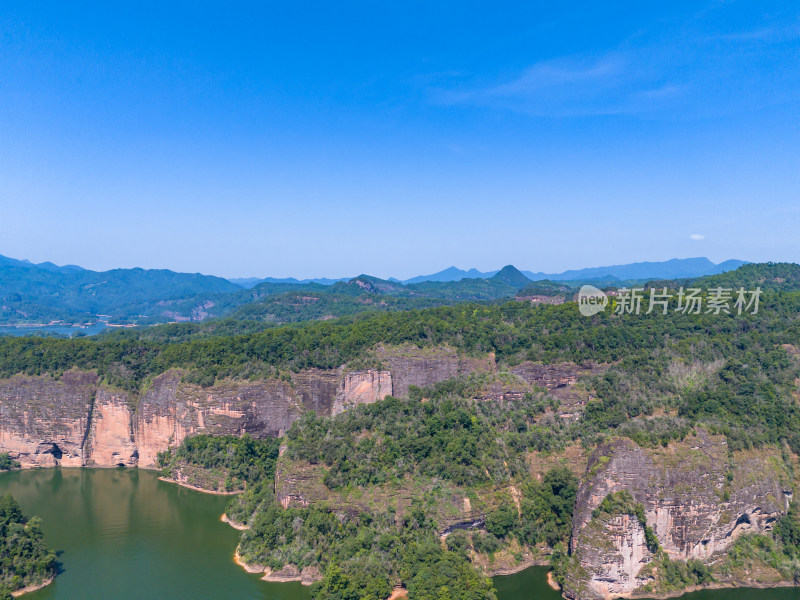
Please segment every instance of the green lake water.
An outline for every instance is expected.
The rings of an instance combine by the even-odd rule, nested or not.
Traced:
[[[310,600],[309,590],[298,583],[268,583],[244,571],[231,560],[240,534],[219,520],[227,502],[227,497],[203,494],[161,481],[152,472],[135,470],[46,469],[0,474],[0,494],[12,492],[28,515],[40,515],[47,544],[58,552],[62,570],[52,585],[23,597],[27,600],[86,600],[103,599],[126,600],[234,600],[266,599],[273,600]],[[533,568],[515,575],[494,578],[500,600],[557,600],[561,596],[546,585],[546,568]],[[800,600],[800,588],[766,590],[722,590],[698,592],[683,597],[687,600]]]

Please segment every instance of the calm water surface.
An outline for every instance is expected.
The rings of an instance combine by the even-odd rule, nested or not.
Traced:
[[[49,333],[54,333],[70,337],[80,334],[91,336],[110,328],[106,324],[101,322],[87,327],[76,327],[60,325],[32,326],[4,326],[0,327],[0,335],[20,336],[24,336]]]
[[[298,583],[281,584],[262,582],[257,575],[249,575],[231,561],[240,533],[219,521],[227,501],[225,497],[204,494],[159,481],[153,472],[131,470],[45,469],[0,474],[0,493],[12,492],[27,513],[41,516],[47,544],[58,551],[63,571],[48,588],[23,596],[27,600],[76,600],[99,599],[129,600],[158,599],[172,600],[231,599],[310,600],[309,590]],[[546,568],[533,568],[518,574],[494,579],[500,600],[557,600],[561,596],[546,585]],[[769,590],[727,590],[700,592],[685,596],[686,600],[800,600],[800,590],[792,588]]]
[[[76,600],[99,599],[130,600],[161,599],[239,599],[310,600],[309,590],[298,583],[279,584],[262,582],[257,575],[249,575],[232,561],[240,533],[219,520],[227,502],[227,497],[203,494],[160,481],[153,472],[135,470],[43,469],[0,474],[0,493],[12,492],[28,515],[36,514],[42,518],[47,544],[58,552],[64,570],[49,587],[24,596],[25,600]]]

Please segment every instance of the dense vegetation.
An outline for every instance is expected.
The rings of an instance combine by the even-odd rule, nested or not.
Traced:
[[[247,489],[263,481],[273,480],[275,472],[275,462],[278,456],[279,440],[271,438],[256,441],[248,435],[240,437],[227,435],[223,436],[198,435],[187,438],[178,448],[170,448],[158,454],[157,463],[164,476],[173,477],[186,474],[182,472],[193,468],[200,469],[206,479],[196,483],[201,487],[229,491]],[[221,479],[224,485],[219,485]]]
[[[279,570],[290,564],[298,568],[317,568],[323,579],[314,587],[314,598],[384,600],[397,582],[407,587],[412,598],[492,599],[492,585],[471,563],[472,553],[490,556],[514,539],[522,547],[563,544],[568,540],[578,479],[564,467],[549,470],[540,482],[529,477],[522,450],[528,441],[512,441],[529,429],[548,404],[541,395],[530,394],[516,403],[475,403],[460,397],[479,381],[450,381],[426,390],[414,390],[410,399],[387,398],[374,404],[356,407],[335,418],[310,415],[295,423],[286,438],[288,459],[330,462],[325,483],[335,489],[392,485],[409,476],[424,481],[448,481],[469,489],[498,489],[513,482],[520,483],[519,508],[509,495],[487,514],[485,532],[454,531],[443,548],[439,536],[441,530],[423,493],[414,497],[410,508],[400,513],[394,508],[355,512],[319,506],[281,508],[276,502],[274,480],[278,441],[201,435],[184,440],[181,446],[158,456],[166,475],[192,466],[223,475],[230,489],[245,487],[246,491],[228,503],[227,517],[250,526],[242,535],[239,553],[246,562]],[[517,449],[501,450],[507,443]]]
[[[0,598],[8,598],[12,592],[27,586],[40,584],[55,576],[56,570],[56,555],[45,547],[39,519],[35,517],[26,519],[14,498],[10,495],[0,496]]]
[[[0,471],[15,469],[20,467],[20,463],[15,460],[11,459],[10,455],[6,452],[0,452]]]
[[[316,566],[322,569],[323,578],[311,592],[318,600],[386,600],[395,582],[403,582],[413,599],[432,599],[444,597],[477,600],[494,597],[490,581],[475,570],[464,553],[442,549],[434,523],[428,519],[424,510],[417,508],[400,518],[392,513],[350,515],[340,514],[317,508],[285,508],[271,504],[258,513],[251,527],[242,537],[240,553],[246,561],[279,569],[289,563],[301,567]]]
[[[614,315],[607,311],[591,318],[582,317],[571,303],[554,306],[535,306],[530,303],[510,302],[500,305],[464,304],[414,311],[372,314],[299,326],[272,327],[251,334],[210,336],[201,329],[196,340],[192,332],[177,326],[156,327],[143,333],[124,331],[94,339],[65,340],[26,338],[0,338],[0,374],[59,372],[72,367],[95,369],[111,384],[136,391],[147,378],[174,366],[187,369],[194,380],[208,385],[220,377],[249,377],[275,375],[276,369],[332,368],[366,356],[376,344],[412,343],[421,346],[448,344],[467,354],[494,352],[500,362],[510,365],[525,360],[549,362],[570,361],[616,362],[626,358],[629,371],[670,383],[660,376],[675,359],[676,368],[711,364],[730,355],[752,370],[750,356],[769,350],[755,368],[769,379],[776,369],[786,372],[776,345],[798,341],[800,293],[765,293],[759,315],[668,314]],[[675,389],[665,389],[643,403],[641,389],[632,389],[629,402],[614,397],[591,419],[599,426],[616,426],[627,416],[633,418],[656,402],[675,395]],[[698,389],[696,398],[685,406],[684,413],[689,418],[706,414],[709,403]],[[635,383],[641,388],[644,383],[622,381],[625,390]],[[220,330],[225,333],[235,328],[230,323]]]
[[[350,410],[337,419],[322,418],[308,412],[289,432],[287,438],[291,457],[315,463],[323,461],[329,468],[324,482],[332,489],[347,486],[363,486],[400,481],[406,474],[440,478],[462,486],[505,481],[525,470],[524,450],[536,445],[537,435],[544,437],[543,426],[534,420],[549,405],[542,395],[527,394],[522,400],[503,403],[477,402],[442,393],[440,388],[460,382],[453,381],[428,390],[423,401],[421,391],[412,391],[412,398],[405,400],[389,397],[379,402]]]
[[[0,323],[46,323],[52,320],[65,320],[75,324],[97,319],[99,313],[119,322],[138,319],[140,315],[160,316],[171,311],[171,305],[188,300],[192,306],[200,305],[211,296],[233,293],[240,288],[225,279],[197,274],[178,273],[166,270],[121,269],[99,272],[73,267],[60,267],[50,264],[37,265],[0,257]]]
[[[509,498],[497,509],[487,516],[486,527],[487,533],[501,540],[514,538],[522,544],[532,547],[543,545],[554,548],[567,542],[571,533],[572,515],[578,487],[577,477],[566,467],[556,467],[546,472],[541,482],[523,477],[518,510]]]
[[[272,323],[289,323],[336,318],[370,312],[382,312],[423,308],[442,305],[445,301],[434,298],[408,298],[366,293],[362,293],[357,296],[336,293],[332,290],[321,292],[289,292],[244,305],[230,314],[228,318],[238,321],[250,321]]]
[[[490,557],[507,548],[551,548],[557,574],[570,559],[566,552],[578,480],[567,468],[553,468],[539,481],[531,478],[527,459],[530,452],[556,452],[569,444],[591,446],[612,435],[626,435],[642,445],[667,444],[701,426],[726,436],[731,451],[767,444],[785,444],[800,453],[800,410],[795,395],[800,366],[800,267],[789,265],[748,265],[739,271],[695,281],[691,285],[761,286],[765,291],[758,314],[602,313],[589,318],[580,315],[573,303],[539,306],[527,302],[467,303],[401,312],[372,312],[307,325],[267,326],[252,320],[199,325],[171,325],[80,340],[0,339],[0,377],[19,373],[60,373],[69,368],[96,369],[108,384],[138,391],[151,377],[173,367],[183,368],[185,378],[208,386],[221,378],[285,377],[288,371],[311,367],[325,368],[377,362],[376,345],[413,344],[422,347],[449,345],[464,355],[495,354],[501,372],[453,379],[424,389],[411,388],[407,398],[392,398],[353,408],[335,418],[306,413],[286,435],[286,459],[321,466],[326,493],[339,494],[425,482],[477,493],[492,492],[500,499],[487,510],[484,531],[454,531],[442,546],[433,509],[416,497],[409,511],[371,510],[338,512],[327,506],[283,509],[276,504],[274,482],[279,442],[245,438],[197,436],[159,457],[165,474],[210,473],[206,486],[245,492],[231,502],[226,513],[236,522],[250,524],[239,549],[245,560],[278,569],[287,564],[319,568],[324,577],[315,590],[316,597],[326,599],[384,598],[397,581],[407,586],[413,598],[486,598],[492,589],[469,562],[477,557]],[[477,401],[484,389],[522,361],[604,363],[604,370],[580,383],[588,400],[578,421],[557,418],[558,399],[533,388],[510,401]],[[659,593],[709,581],[712,576],[702,562],[669,561],[631,495],[621,492],[603,500],[594,517],[626,513],[640,520],[659,573]],[[795,508],[775,526],[775,537],[749,536],[736,543],[727,568],[735,569],[751,560],[771,561],[785,574],[800,562],[800,521]],[[344,308],[367,294],[412,301],[405,287],[360,277],[361,284],[337,284]],[[331,297],[287,308],[299,317],[322,309]],[[299,298],[283,291],[262,301],[262,308]],[[480,280],[474,293],[508,283]],[[247,317],[267,320],[258,310]],[[541,290],[562,293],[562,285]]]
[[[514,267],[507,267],[490,279],[468,279],[452,282],[427,282],[407,285],[365,276],[327,286],[316,283],[289,283],[263,282],[248,290],[221,278],[196,274],[177,273],[166,270],[119,269],[103,272],[96,272],[72,266],[61,267],[48,263],[37,265],[0,256],[0,324],[45,323],[56,321],[77,324],[105,319],[118,323],[136,323],[142,325],[173,321],[196,321],[228,315],[237,320],[280,323],[340,317],[367,311],[404,310],[464,301],[489,300],[512,297],[515,291],[530,282]]]
[[[304,283],[294,280],[266,280],[246,289],[223,278],[162,270],[124,269],[96,272],[72,265],[60,267],[51,263],[36,264],[0,256],[0,324],[45,323],[56,320],[77,324],[105,319],[118,323],[136,323],[140,325],[176,321],[200,321],[228,316],[241,320],[274,323],[345,316],[367,311],[400,310],[468,301],[492,301],[511,298],[521,288],[530,285],[530,280],[513,266],[506,266],[489,279],[468,278],[457,281],[420,281],[416,277],[405,285],[395,280],[383,280],[365,275],[327,285],[308,281]],[[596,285],[624,285],[620,279],[632,278],[639,282],[646,273],[661,272],[668,276],[681,276],[686,273],[714,272],[715,266],[706,259],[691,259],[660,265],[634,265],[605,269],[587,269],[571,272],[575,281],[553,283],[548,281],[537,282],[536,295],[548,295],[547,289],[576,289],[586,277]],[[724,268],[732,268],[739,261],[728,261]]]

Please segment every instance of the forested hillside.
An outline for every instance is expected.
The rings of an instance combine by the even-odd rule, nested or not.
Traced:
[[[744,265],[735,273],[694,280],[641,285],[644,289],[699,287],[708,299],[711,287],[762,288],[758,310],[646,311],[619,311],[622,290],[614,290],[608,309],[588,318],[573,303],[509,302],[490,304],[469,302],[416,310],[367,313],[334,320],[248,330],[249,324],[230,319],[207,325],[168,325],[83,339],[8,338],[0,340],[0,375],[62,373],[69,369],[96,370],[108,386],[129,390],[133,399],[166,370],[177,368],[184,380],[210,387],[222,379],[287,381],[302,369],[382,369],[382,347],[448,348],[462,359],[492,356],[492,369],[440,381],[326,416],[304,411],[280,440],[197,436],[159,456],[164,475],[191,477],[192,483],[213,489],[244,490],[228,507],[228,518],[245,527],[238,555],[268,573],[283,573],[316,581],[315,598],[384,600],[394,585],[403,583],[413,600],[440,597],[479,599],[494,596],[486,574],[551,559],[560,583],[582,598],[593,556],[568,551],[575,534],[590,548],[606,548],[609,533],[640,526],[652,575],[652,591],[660,593],[714,580],[737,583],[754,565],[780,582],[792,576],[798,543],[797,510],[787,511],[780,497],[791,493],[800,465],[800,407],[797,400],[800,368],[800,267],[793,264]],[[689,512],[735,528],[747,520],[746,536],[705,542],[725,545],[723,562],[692,562],[659,554],[669,542],[674,556],[689,557],[689,544],[658,536],[644,510],[681,510],[686,492],[702,498]],[[563,366],[586,365],[581,379],[544,388],[522,383],[514,369],[520,365]],[[587,486],[641,479],[636,502],[611,490],[605,502],[591,509]],[[648,462],[661,466],[630,474],[623,468]],[[563,293],[562,284],[544,284],[539,291]],[[374,293],[383,283],[361,280]],[[648,483],[647,477],[664,474],[664,481]],[[751,502],[768,515],[762,523]],[[389,285],[382,292],[401,294]]]
[[[490,276],[454,280],[447,277],[430,280],[415,278],[404,283],[363,275],[342,281],[322,280],[327,283],[269,280],[244,288],[223,278],[163,270],[121,269],[97,272],[71,265],[60,267],[51,263],[34,264],[0,256],[0,327],[0,333],[13,331],[13,325],[37,324],[42,332],[48,332],[46,325],[76,327],[73,332],[79,334],[84,324],[108,323],[146,326],[165,322],[202,322],[226,317],[239,321],[251,321],[253,330],[276,324],[332,319],[361,313],[416,309],[465,302],[495,302],[546,291],[559,288],[564,298],[571,296],[583,282],[589,280],[595,285],[622,285],[646,280],[618,278],[612,274],[712,272],[732,267],[738,260],[716,265],[705,259],[689,259],[615,267],[609,269],[574,271],[575,279],[567,280],[560,276],[558,285],[543,281],[533,285],[527,276],[510,264]],[[528,274],[541,280],[545,274]]]

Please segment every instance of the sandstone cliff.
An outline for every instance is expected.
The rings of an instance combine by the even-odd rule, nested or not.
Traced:
[[[0,452],[8,452],[25,467],[48,466],[126,466],[155,467],[157,454],[169,447],[179,445],[185,437],[200,433],[241,435],[247,433],[255,437],[282,435],[303,412],[312,410],[323,415],[337,414],[355,405],[374,402],[390,395],[405,396],[410,385],[425,386],[459,375],[495,369],[494,356],[478,359],[461,357],[451,348],[420,348],[412,347],[378,349],[389,369],[309,369],[293,374],[289,380],[220,381],[208,389],[182,382],[180,372],[175,370],[159,375],[137,396],[106,388],[93,373],[69,371],[57,379],[50,376],[17,376],[0,381]]]
[[[91,466],[109,466],[122,465],[128,467],[136,466],[138,462],[138,452],[134,439],[132,427],[132,412],[130,406],[130,400],[127,394],[115,392],[101,388],[96,391],[93,409],[91,415],[90,427],[84,445],[85,464]]]
[[[424,387],[462,375],[478,372],[494,372],[496,368],[494,356],[490,355],[482,359],[459,356],[454,348],[432,348],[422,349],[410,345],[397,347],[380,346],[375,353],[384,363],[388,364],[391,375],[391,394],[396,397],[407,397],[410,386]]]
[[[726,551],[741,534],[747,532],[762,533],[771,529],[774,523],[786,510],[791,493],[790,480],[780,453],[771,447],[756,451],[729,453],[724,437],[698,430],[696,435],[664,448],[644,449],[627,439],[618,439],[601,445],[590,458],[586,475],[580,486],[573,517],[572,564],[564,586],[565,597],[577,599],[631,597],[647,582],[641,571],[653,558],[645,543],[643,526],[628,514],[599,519],[593,512],[609,493],[626,490],[644,507],[647,524],[655,533],[661,546],[671,559],[712,561]]]
[[[96,376],[90,373],[67,372],[57,381],[48,376],[38,377],[14,377],[0,382],[0,451],[8,452],[25,467],[62,465],[67,466],[82,466],[85,462],[84,447],[97,386]]]

